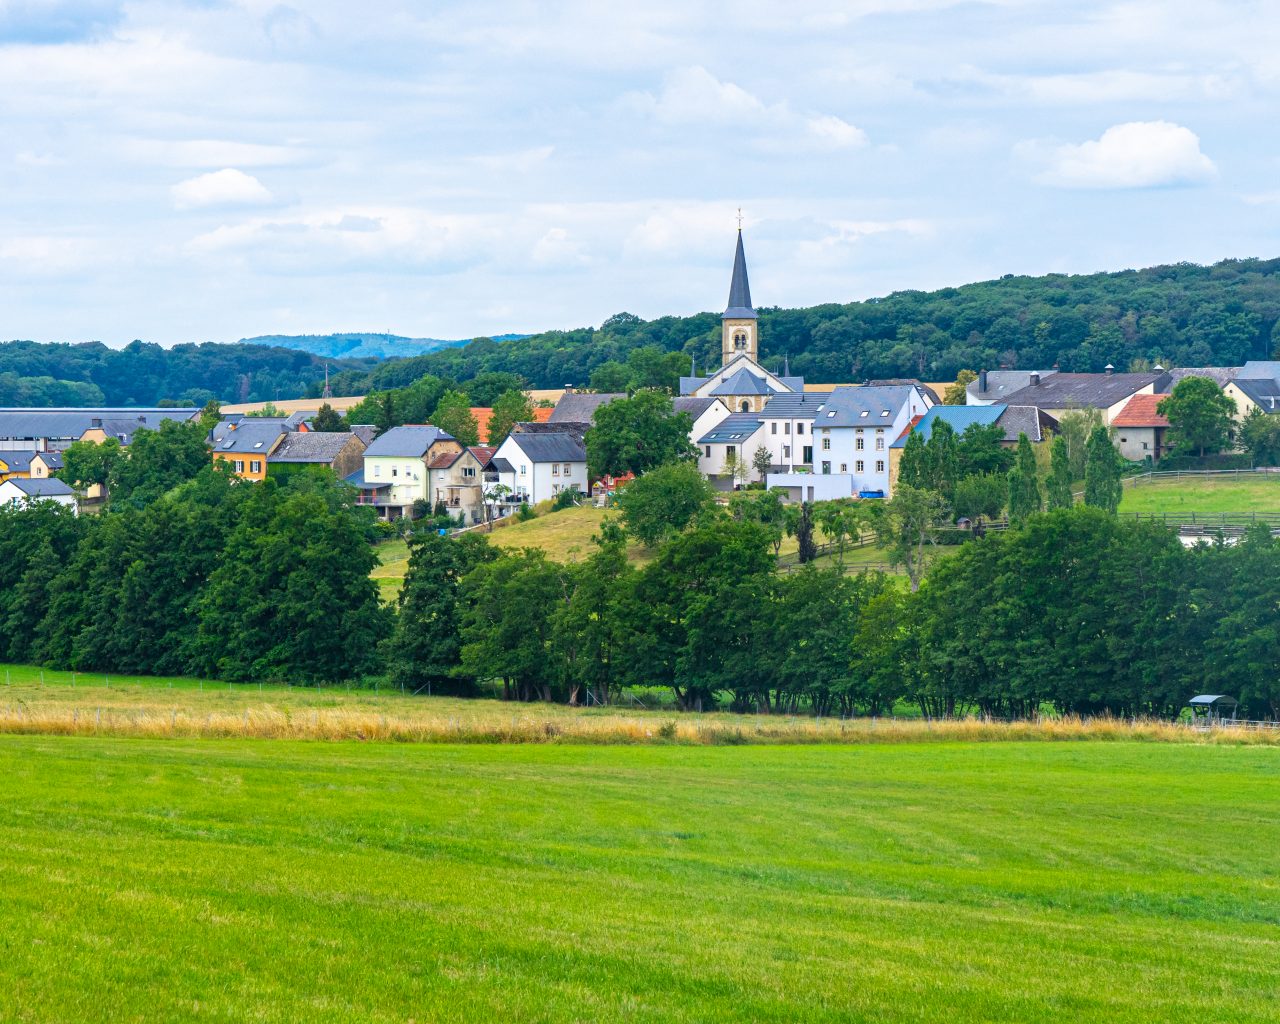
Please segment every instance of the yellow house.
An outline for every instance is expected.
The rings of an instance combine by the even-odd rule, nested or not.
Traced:
[[[277,421],[256,422],[247,418],[238,422],[223,425],[225,429],[213,442],[212,457],[214,462],[227,462],[240,479],[259,481],[266,479],[268,459],[289,432]]]
[[[26,479],[31,477],[31,467],[32,457],[38,453],[30,451],[16,450],[0,451],[0,482],[11,479]]]

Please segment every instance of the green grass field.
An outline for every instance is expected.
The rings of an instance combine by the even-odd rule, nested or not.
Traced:
[[[0,749],[0,1019],[15,1021],[647,1021],[1106,1022],[1275,1020],[1280,1012],[1280,750],[1131,743],[902,745],[855,748],[469,747],[1,736]]]
[[[1120,512],[1152,514],[1217,514],[1222,513],[1244,515],[1254,512],[1280,513],[1280,474],[1252,474],[1236,476],[1181,477],[1165,480],[1141,479],[1125,485]]]

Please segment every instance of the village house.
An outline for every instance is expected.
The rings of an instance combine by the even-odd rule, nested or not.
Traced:
[[[444,506],[450,515],[462,514],[473,522],[484,521],[484,471],[491,459],[494,449],[486,447],[470,447],[461,450],[441,452],[428,463],[429,485],[433,507]]]
[[[267,460],[268,476],[282,477],[298,470],[313,467],[326,467],[343,479],[362,468],[366,444],[353,432],[326,432],[307,431],[285,433]]]
[[[1256,408],[1268,415],[1280,414],[1280,361],[1249,361],[1236,372],[1235,378],[1223,388],[1224,392],[1236,402],[1236,417],[1241,420]]]
[[[161,422],[168,420],[184,422],[199,418],[200,410],[195,408],[54,408],[50,409],[0,408],[0,450],[19,451],[62,451],[78,440],[102,442],[111,436],[127,447],[138,428],[157,430]]]
[[[1056,373],[1055,369],[1047,370],[1012,370],[978,371],[977,379],[966,385],[966,406],[981,406],[1005,402],[1008,395],[1027,387],[1032,383],[1032,375],[1042,381]]]
[[[362,469],[344,478],[360,491],[356,503],[375,506],[381,518],[394,519],[412,515],[415,502],[430,503],[429,476],[428,464],[442,454],[460,452],[463,446],[452,436],[432,425],[406,425],[390,429],[377,438],[364,452]]]
[[[1099,410],[1105,423],[1109,426],[1134,394],[1154,394],[1166,387],[1170,378],[1166,370],[1142,373],[1054,373],[1046,378],[1032,372],[1029,385],[1003,397],[1004,404],[1015,406],[1035,406],[1058,420],[1068,412],[1091,408]]]
[[[1129,461],[1141,461],[1147,459],[1157,462],[1169,449],[1165,436],[1169,426],[1169,420],[1157,411],[1158,404],[1169,396],[1164,394],[1150,395],[1134,395],[1112,422],[1115,444],[1121,455]]]
[[[26,506],[40,502],[51,501],[76,511],[77,506],[75,493],[68,485],[56,478],[37,479],[12,477],[0,483],[0,505],[7,504]]]
[[[932,406],[923,416],[913,419],[890,446],[890,488],[896,487],[902,456],[908,437],[915,432],[927,442],[930,438],[935,424],[941,421],[947,423],[958,437],[973,425],[996,425],[1004,432],[1000,441],[1001,447],[1014,448],[1024,434],[1033,445],[1046,440],[1058,427],[1058,422],[1043,411],[1031,406],[1011,406],[1001,403],[983,405],[948,406],[944,405]]]
[[[513,430],[498,448],[494,458],[506,460],[513,469],[512,498],[533,504],[550,499],[565,489],[575,489],[584,495],[589,494],[585,445],[580,434],[575,432]]]
[[[31,474],[31,464],[35,453],[30,450],[0,450],[0,482],[10,479],[19,478],[29,478]]]

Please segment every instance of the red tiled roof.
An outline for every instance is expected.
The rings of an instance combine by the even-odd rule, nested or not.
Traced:
[[[1158,405],[1167,395],[1152,395],[1140,394],[1132,397],[1112,423],[1112,427],[1168,427],[1170,422],[1156,411]]]
[[[493,409],[489,407],[472,407],[470,411],[477,424],[479,441],[483,444],[504,440],[501,438],[491,438],[488,434],[488,428],[493,415]],[[548,421],[554,411],[554,407],[535,407],[532,422],[544,423]]]
[[[910,421],[894,441],[900,440],[910,434],[924,417],[923,414],[913,417]]]
[[[482,468],[487,467],[497,450],[497,446],[472,446],[467,449],[477,460],[480,463]]]
[[[436,456],[430,461],[427,468],[432,470],[449,468],[459,457],[461,453],[457,452],[447,452]]]

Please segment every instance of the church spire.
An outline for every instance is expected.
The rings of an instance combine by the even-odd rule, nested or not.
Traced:
[[[757,319],[757,315],[752,305],[743,244],[741,225],[739,227],[728,304],[721,320],[740,319]]]

